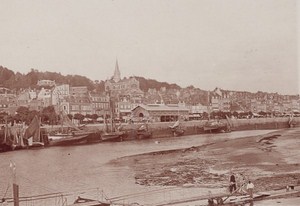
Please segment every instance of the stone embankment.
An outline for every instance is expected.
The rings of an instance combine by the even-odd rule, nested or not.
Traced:
[[[220,120],[228,123],[233,131],[252,130],[275,129],[281,129],[290,127],[290,117],[279,117],[277,118],[260,118],[244,119],[240,119]],[[147,125],[148,129],[153,133],[152,137],[154,138],[169,137],[174,136],[170,128],[175,122],[155,122],[153,123],[148,123]],[[184,121],[180,123],[180,127],[184,129],[185,131],[184,135],[191,135],[200,134],[204,133],[203,127],[207,120],[201,120],[197,121]],[[122,130],[129,131],[138,129],[143,123],[136,123],[132,124],[122,124]],[[90,130],[105,130],[105,124],[92,124],[85,126]],[[293,127],[300,127],[300,117],[293,117]],[[49,131],[58,129],[58,127],[49,128]]]

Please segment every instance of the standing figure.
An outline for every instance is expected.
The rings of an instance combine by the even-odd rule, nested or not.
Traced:
[[[5,198],[2,198],[1,202],[1,206],[8,206],[8,204]]]
[[[233,173],[230,177],[230,186],[229,187],[230,193],[233,193],[236,189],[236,180],[234,175]]]
[[[250,181],[249,181],[246,188],[247,188],[247,190],[251,198],[253,198],[253,194],[254,184]]]

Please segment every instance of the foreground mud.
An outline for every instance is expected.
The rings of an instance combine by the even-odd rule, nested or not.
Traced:
[[[263,136],[255,136],[220,142],[197,147],[193,147],[179,150],[165,151],[151,153],[121,158],[112,162],[113,164],[130,166],[134,171],[136,184],[156,186],[182,186],[212,188],[222,188],[227,191],[229,183],[229,177],[233,172],[236,176],[238,185],[242,185],[246,181],[251,180],[255,186],[255,192],[286,188],[287,185],[300,185],[300,137],[300,128],[280,130]]]

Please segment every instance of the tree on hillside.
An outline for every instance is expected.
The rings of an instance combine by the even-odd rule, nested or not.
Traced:
[[[134,77],[139,81],[140,84],[140,88],[141,90],[146,92],[147,91],[151,88],[159,90],[160,88],[165,87],[167,89],[180,89],[181,87],[176,84],[170,84],[166,82],[159,82],[156,80],[150,79],[146,79],[143,77]]]
[[[3,86],[8,87],[8,84],[7,86],[6,81],[13,77],[14,76],[14,72],[4,67],[0,66],[0,86]]]
[[[30,87],[36,87],[37,83],[39,79],[38,74],[39,73],[38,70],[32,69],[31,70],[27,75],[26,75],[29,80],[30,84]]]

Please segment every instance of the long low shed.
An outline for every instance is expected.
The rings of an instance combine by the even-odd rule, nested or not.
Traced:
[[[153,105],[140,105],[132,109],[132,117],[135,119],[143,120],[143,119],[156,121],[157,122],[165,122],[176,121],[180,118],[181,119],[188,119],[189,115],[189,109],[185,107],[176,105],[175,106],[155,104]]]

